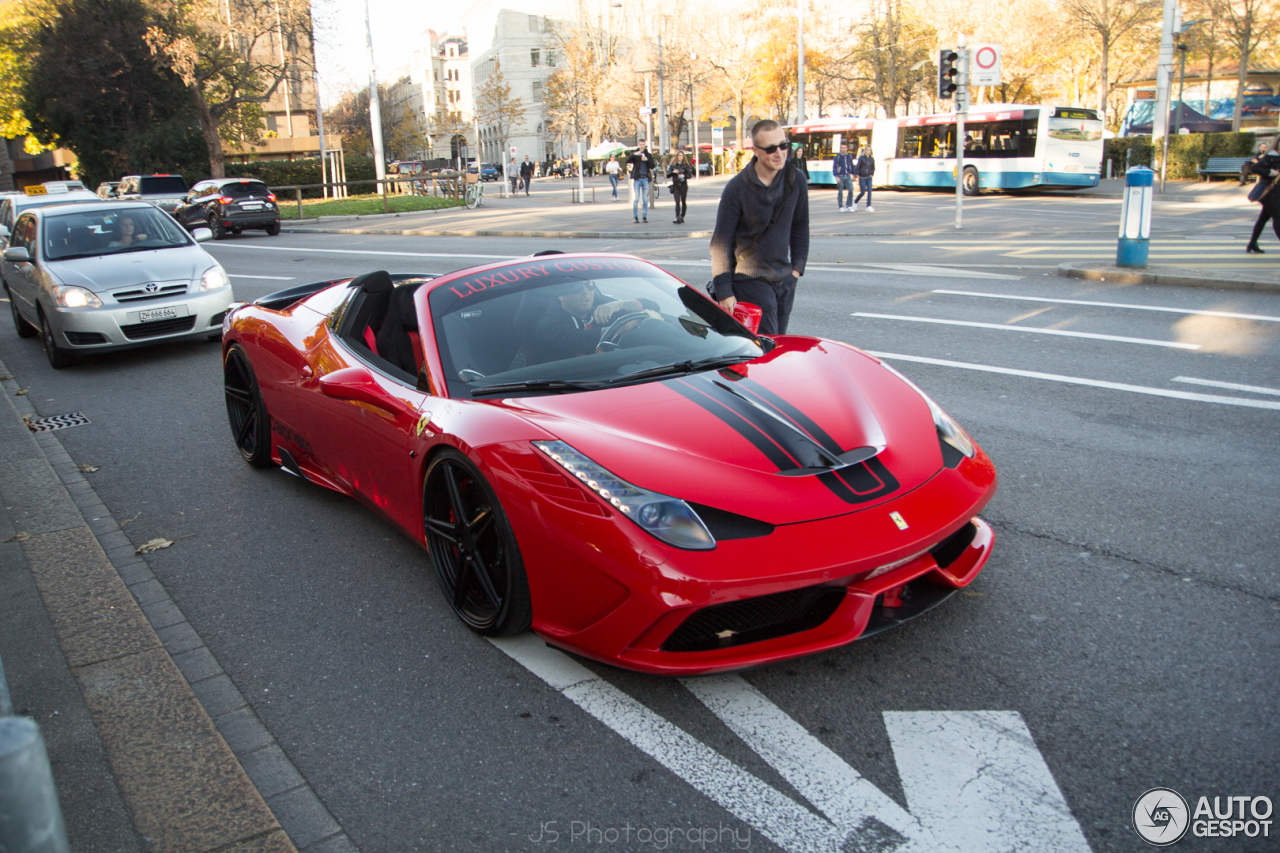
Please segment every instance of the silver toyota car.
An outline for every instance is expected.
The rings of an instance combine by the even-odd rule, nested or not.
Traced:
[[[185,337],[220,338],[223,315],[232,300],[231,282],[222,267],[196,243],[211,238],[210,230],[196,228],[194,238],[159,208],[141,202],[85,202],[32,209],[16,219],[0,265],[0,272],[19,336],[41,335],[46,353],[53,368],[68,367],[79,354],[129,348]]]

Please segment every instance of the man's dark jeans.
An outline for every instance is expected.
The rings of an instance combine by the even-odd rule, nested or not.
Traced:
[[[794,301],[797,279],[790,274],[780,283],[773,283],[757,279],[733,280],[734,297],[739,301],[757,305],[762,311],[759,333],[765,335],[785,334]]]

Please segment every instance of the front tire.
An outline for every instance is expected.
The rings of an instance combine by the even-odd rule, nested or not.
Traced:
[[[75,362],[75,357],[68,351],[58,346],[50,324],[45,314],[41,310],[40,317],[42,342],[49,362],[54,369],[59,370],[69,367]]]
[[[425,477],[423,506],[425,535],[431,560],[438,580],[454,612],[472,630],[484,636],[509,636],[526,631],[531,623],[532,609],[528,584],[515,536],[495,494],[479,470],[464,454],[448,448],[433,460]]]
[[[963,181],[963,193],[967,196],[977,196],[980,192],[980,180],[978,172],[974,167],[965,167]]]
[[[237,448],[244,459],[253,467],[268,467],[272,465],[271,450],[270,421],[253,369],[245,352],[238,344],[233,344],[228,351],[224,363],[224,385],[228,417]]]
[[[19,310],[17,308],[15,298],[10,290],[6,286],[5,290],[8,295],[11,307],[12,316],[16,332],[20,338],[31,338],[36,336],[38,330],[21,317]]]

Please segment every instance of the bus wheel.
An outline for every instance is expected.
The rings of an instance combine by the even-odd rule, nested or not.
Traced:
[[[963,191],[965,195],[972,196],[978,195],[980,191],[980,184],[978,171],[972,167],[965,167],[963,182]]]

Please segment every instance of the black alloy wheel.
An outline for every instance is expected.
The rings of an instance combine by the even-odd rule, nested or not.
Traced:
[[[456,614],[472,630],[487,636],[507,636],[524,632],[531,623],[531,603],[527,580],[515,536],[493,491],[475,465],[461,453],[447,448],[431,462],[424,483],[424,525],[429,553],[440,585]]]
[[[38,330],[22,318],[16,306],[15,298],[12,293],[7,287],[5,288],[11,307],[12,316],[16,332],[20,338],[31,338],[36,336]]]
[[[224,364],[224,386],[229,422],[237,448],[244,459],[253,467],[268,467],[272,465],[271,450],[270,421],[251,364],[240,345],[232,345],[227,354]]]
[[[210,216],[208,222],[208,227],[212,230],[214,240],[224,240],[228,235],[227,229],[224,228],[217,216]]]
[[[65,349],[58,346],[50,324],[42,310],[40,316],[42,342],[50,365],[55,369],[60,370],[71,366],[75,361],[75,356]]]

